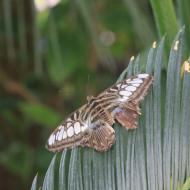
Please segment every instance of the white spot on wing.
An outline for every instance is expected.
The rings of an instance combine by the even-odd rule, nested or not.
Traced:
[[[63,125],[61,125],[57,128],[60,130],[62,129]]]
[[[65,130],[63,133],[62,139],[66,139],[67,138],[67,134]]]
[[[67,133],[68,137],[72,137],[74,134],[74,130],[72,126],[67,129]]]
[[[127,96],[127,97],[132,95],[132,92],[128,91],[120,91],[119,94],[123,96]]]
[[[53,134],[51,135],[50,136],[48,140],[48,145],[52,145],[53,143]]]
[[[124,102],[128,100],[130,98],[128,97],[123,97],[119,100],[123,102],[124,100]]]
[[[128,86],[124,89],[131,92],[134,92],[136,89],[136,87],[132,86]]]
[[[83,132],[84,131],[88,128],[87,124],[85,124],[85,125],[81,127],[81,131]]]
[[[59,133],[58,137],[58,141],[61,141],[62,139],[63,134],[64,132],[64,128],[62,128]]]
[[[57,131],[56,136],[56,140],[58,140],[59,132],[61,131]]]
[[[48,143],[50,146],[54,144],[55,140],[55,136],[56,135],[52,134],[49,139],[48,142]]]
[[[119,90],[111,88],[110,89],[110,90],[115,92]]]
[[[71,118],[68,118],[67,121],[68,123],[68,121],[72,121]]]
[[[127,84],[123,85],[122,84],[122,88],[125,88],[129,85]]]
[[[54,134],[52,139],[53,143],[51,144],[54,144],[55,140],[55,134]]]
[[[143,83],[143,80],[138,78],[136,78],[131,81],[127,83],[131,84],[138,83],[140,84]]]
[[[115,85],[119,88],[121,87],[121,84],[119,84]]]
[[[139,87],[141,85],[138,83],[133,83],[132,86]]]
[[[74,116],[74,120],[76,120],[77,119],[77,115],[75,111]]]
[[[138,77],[141,78],[146,78],[150,75],[148,74],[138,74]]]
[[[75,134],[76,134],[80,133],[81,129],[81,126],[79,122],[76,122],[74,125],[74,130]]]
[[[69,122],[66,124],[67,128],[69,128],[72,124],[73,123]]]

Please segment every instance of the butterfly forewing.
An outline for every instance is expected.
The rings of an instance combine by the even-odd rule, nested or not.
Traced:
[[[109,101],[109,96],[107,96],[107,100],[104,104],[106,108],[111,114],[114,119],[118,121],[121,125],[127,129],[133,129],[137,128],[138,122],[138,118],[141,114],[139,106],[139,102],[144,99],[144,98],[147,93],[149,88],[152,83],[153,79],[153,77],[148,74],[139,74],[136,76],[132,77],[117,84],[108,89],[102,94],[100,96],[104,97],[109,94],[110,94],[110,99]],[[113,98],[114,96],[115,94],[115,99]]]
[[[84,105],[84,106],[74,112],[64,121],[56,128],[50,136],[46,145],[46,146],[48,149],[49,150],[55,152],[63,150],[65,148],[70,148],[79,145],[80,140],[83,138],[85,132],[88,127],[87,123],[81,120],[81,116],[82,112],[84,115],[86,108],[85,110],[86,105]]]
[[[119,83],[118,83],[107,89],[97,97],[104,108],[111,111],[116,107],[119,105],[123,104],[121,103],[126,103],[132,101],[138,103],[145,97],[151,84],[152,84],[153,78],[151,75],[147,74],[138,74],[138,75],[131,77]]]
[[[112,127],[115,119],[124,127],[128,129],[133,129],[137,127],[137,123],[140,112],[139,103],[145,96],[149,88],[152,83],[153,79],[149,74],[138,74],[138,75],[131,77],[128,79],[114,85],[106,90],[96,97],[88,97],[88,102],[83,106],[74,112],[59,126],[58,126],[50,136],[46,146],[49,150],[55,152],[60,151],[66,148],[71,148],[77,146],[84,146],[91,147],[99,151],[105,151],[109,149],[115,141],[115,132]]]
[[[99,151],[104,151],[111,147],[111,146],[115,141],[115,132],[111,126],[113,125],[114,121],[110,114],[105,110],[97,103],[95,98],[93,101],[79,109],[72,114],[70,116],[66,121],[62,122],[62,124],[56,128],[49,138],[46,146],[48,150],[53,152],[57,152],[62,150],[66,148],[72,148],[76,146],[85,146],[89,147],[94,148]]]

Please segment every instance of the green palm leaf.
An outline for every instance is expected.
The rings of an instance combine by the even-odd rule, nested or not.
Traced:
[[[154,85],[142,105],[142,115],[139,121],[140,126],[137,130],[131,131],[127,131],[118,124],[113,125],[116,132],[116,144],[107,153],[99,153],[91,149],[85,148],[76,148],[72,150],[63,151],[59,166],[59,177],[53,180],[54,172],[55,156],[50,165],[43,183],[42,189],[51,189],[58,186],[58,189],[79,190],[83,189],[92,190],[154,190],[189,189],[190,163],[190,141],[189,137],[190,132],[189,128],[190,122],[190,74],[184,74],[183,80],[180,76],[180,72],[182,60],[184,28],[178,34],[172,45],[169,58],[167,73],[161,70],[163,63],[164,38],[156,47],[151,48],[148,54],[146,64],[146,72],[154,74]],[[139,55],[136,59],[131,61],[127,69],[121,75],[118,80],[121,80],[136,73],[140,73],[144,65]],[[37,182],[35,177],[33,184]]]
[[[53,158],[47,171],[43,182],[42,190],[53,190],[54,188],[54,170],[55,164],[56,154]]]
[[[36,175],[33,181],[32,185],[31,190],[36,190],[37,188],[37,175]]]

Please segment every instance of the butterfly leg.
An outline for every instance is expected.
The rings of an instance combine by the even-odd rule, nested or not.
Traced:
[[[138,127],[138,119],[139,115],[141,115],[140,109],[137,103],[133,101],[131,101],[124,104],[122,104],[115,108],[112,113],[113,117],[124,127],[127,129],[134,129]]]

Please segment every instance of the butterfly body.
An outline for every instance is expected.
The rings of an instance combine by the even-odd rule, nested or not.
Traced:
[[[114,85],[106,90],[96,97],[90,96],[87,97],[87,103],[83,106],[74,112],[56,128],[50,136],[46,146],[48,150],[53,152],[57,152],[62,150],[66,148],[71,148],[77,146],[85,146],[93,148],[99,151],[105,151],[109,149],[115,142],[115,132],[112,126],[117,120],[121,125],[127,129],[133,129],[137,128],[137,124],[140,113],[139,103],[145,96],[153,80],[152,76],[145,74],[140,74],[130,78],[119,83]]]

